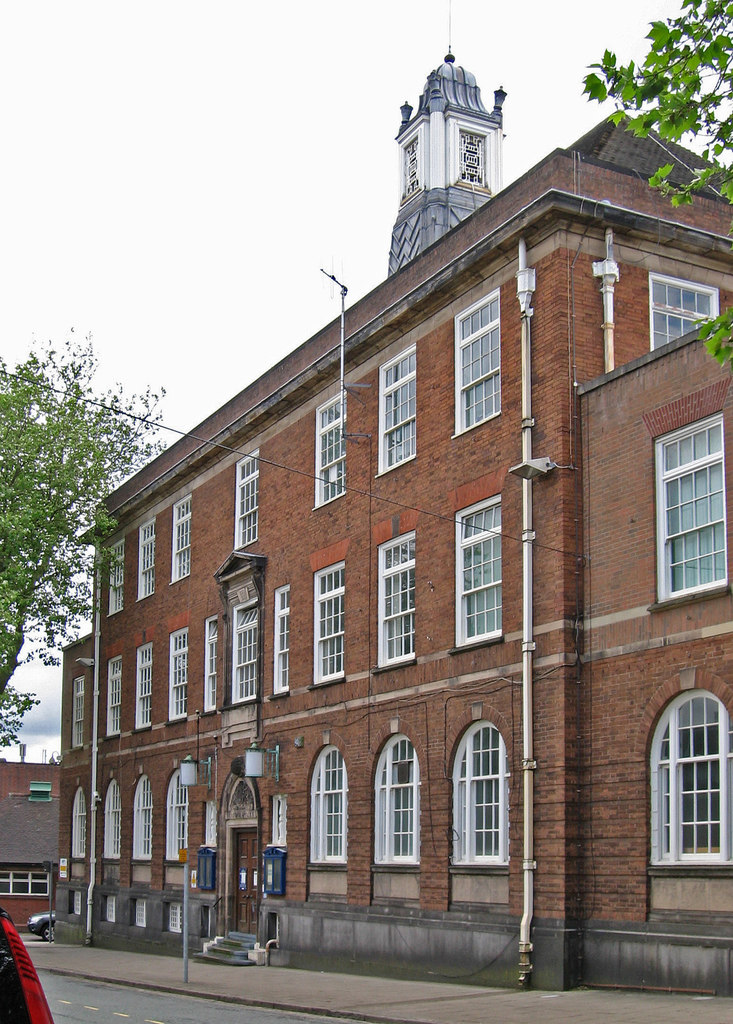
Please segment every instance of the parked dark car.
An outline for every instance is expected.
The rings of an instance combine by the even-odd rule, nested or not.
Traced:
[[[47,911],[31,915],[28,920],[27,927],[30,932],[39,936],[45,941],[49,941],[51,933],[51,929],[55,924],[55,911],[51,914]]]

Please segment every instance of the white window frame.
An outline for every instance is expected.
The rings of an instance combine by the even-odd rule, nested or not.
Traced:
[[[134,926],[144,928],[146,927],[146,915],[147,901],[144,899],[138,898],[134,900]]]
[[[122,661],[122,656],[117,656],[108,660],[108,677],[107,686],[108,690],[107,711],[107,736],[120,734],[121,720]]]
[[[388,472],[416,457],[417,395],[416,346],[412,345],[380,367],[379,415],[380,419],[379,474]]]
[[[311,786],[311,862],[316,863],[346,863],[347,856],[348,777],[344,759],[337,747],[332,745],[324,748],[320,753],[314,769]]]
[[[207,800],[205,806],[205,844],[210,847],[216,847],[217,843],[218,825],[218,809],[216,800]]]
[[[499,290],[495,289],[455,317],[455,390],[456,434],[461,434],[501,414],[501,323]],[[480,390],[481,398],[469,406],[466,397]],[[467,361],[467,371],[464,375],[464,354]],[[477,416],[475,409],[482,409],[481,414]],[[484,357],[483,351],[484,347],[489,349]],[[469,417],[469,409],[473,410]]]
[[[16,870],[0,870],[0,895],[39,896],[49,896],[49,878],[47,873],[42,871]]]
[[[110,546],[110,568],[108,614],[112,615],[124,609],[124,563],[125,543],[123,539]]]
[[[420,774],[418,758],[411,741],[404,734],[395,734],[387,743],[382,751],[378,762],[375,780],[375,859],[377,863],[397,863],[418,864],[420,857]]]
[[[180,776],[180,769],[176,769],[171,777],[168,788],[166,804],[166,859],[170,861],[179,861],[179,850],[188,848],[188,788],[181,783]]]
[[[273,693],[286,693],[289,689],[290,649],[290,586],[286,585],[276,589],[274,597],[274,654]]]
[[[215,710],[217,701],[217,677],[218,633],[218,616],[213,616],[205,619],[205,655],[204,678],[204,711],[210,711]]]
[[[137,648],[136,655],[136,690],[135,729],[148,728],[152,723],[152,684],[153,662],[153,645],[151,641]]]
[[[286,846],[287,842],[287,796],[283,794],[275,794],[272,799],[272,844],[276,846]]]
[[[650,337],[650,349],[654,350],[675,339],[695,329],[696,325],[717,317],[719,310],[719,293],[717,288],[686,280],[650,272],[649,277]],[[694,297],[696,306],[698,297],[705,297],[709,303],[709,312],[699,312],[690,307],[690,297]],[[670,289],[688,293],[687,301],[681,294],[679,306],[669,302]],[[667,301],[662,302],[655,295],[655,284],[665,288]],[[662,330],[662,318],[667,322]]]
[[[155,592],[155,534],[156,522],[153,518],[139,527],[138,576],[138,601],[150,596]]]
[[[667,706],[655,730],[651,755],[651,818],[652,862],[661,864],[730,863],[733,858],[733,758],[730,716],[721,701],[705,690],[691,690],[679,695]],[[703,812],[697,820],[682,820],[691,808],[696,815]],[[686,844],[694,845],[702,839],[701,850],[685,849]],[[714,839],[716,825],[718,831],[717,844]],[[717,773],[718,787],[712,781]],[[706,834],[709,848],[705,849]]]
[[[86,801],[84,791],[82,787],[78,787],[76,791],[73,803],[72,816],[71,854],[73,858],[80,859],[86,857]]]
[[[192,514],[192,497],[189,495],[174,504],[172,514],[172,546],[171,583],[190,576],[191,566],[191,536]]]
[[[104,857],[110,859],[119,859],[121,844],[121,803],[120,788],[116,779],[112,779],[109,784],[105,800],[104,819],[104,841],[103,845]]]
[[[188,664],[188,628],[183,628],[170,634],[169,640],[169,721],[185,718],[187,714]]]
[[[75,748],[83,746],[84,730],[84,721],[85,679],[83,675],[73,678],[72,685],[73,694],[72,703],[73,712],[71,746]]]
[[[177,902],[173,902],[168,905],[168,930],[173,933],[182,933],[182,904]]]
[[[453,810],[454,864],[508,864],[508,775],[506,746],[498,729],[489,721],[479,721],[467,729],[460,741],[453,767]]]
[[[133,860],[150,860],[152,856],[152,834],[153,803],[151,782],[148,776],[142,775],[138,781],[135,792],[133,815]]]
[[[326,504],[342,496],[346,490],[346,392],[343,396],[344,416],[342,417],[342,395],[331,399],[316,410],[315,493],[315,503],[316,507]]]
[[[345,673],[345,563],[341,561],[314,573],[314,681],[319,684],[343,678]]]
[[[728,580],[724,437],[723,415],[716,415],[686,426],[656,440],[657,512],[657,568],[659,600],[666,600],[725,586]],[[707,570],[712,571],[714,578],[699,582],[689,582],[687,577]],[[703,434],[707,449],[719,438],[720,450],[693,453],[703,445]],[[681,566],[682,585],[675,585],[673,560]],[[680,462],[688,441],[692,448],[691,459]],[[698,491],[705,477],[709,485],[704,495]]]
[[[80,890],[76,889],[73,893],[73,914],[77,916],[81,916],[82,910],[82,894]]]
[[[236,468],[236,515],[235,548],[244,548],[257,541],[258,537],[259,472],[259,451],[255,451],[239,462]]]
[[[116,895],[107,895],[105,898],[105,920],[113,924],[116,920]]]
[[[502,567],[501,502],[499,496],[467,508],[458,513],[456,523],[456,646],[476,643],[502,635]],[[485,519],[494,519],[489,527],[485,526]]]
[[[240,703],[257,699],[259,676],[259,614],[257,606],[252,604],[234,606],[232,614],[233,623],[232,638],[233,645],[232,662],[232,703]]]
[[[380,666],[402,663],[415,660],[415,565],[416,537],[414,532],[401,535],[379,547],[379,596],[378,657]],[[398,635],[393,628],[401,622],[403,626],[409,623],[409,629],[403,629]],[[407,606],[403,607],[403,598],[407,595]],[[395,654],[395,646],[402,648]],[[399,560],[393,560],[396,552]]]

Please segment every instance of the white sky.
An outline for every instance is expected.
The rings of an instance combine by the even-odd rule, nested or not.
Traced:
[[[427,76],[448,51],[448,0],[310,0],[256,3],[251,0],[61,0],[0,3],[0,181],[0,352],[10,366],[25,358],[33,342],[92,334],[101,363],[100,387],[122,380],[129,392],[165,387],[164,421],[177,428],[189,429],[338,314],[340,300],[318,268],[332,270],[349,287],[349,305],[384,280],[392,225],[397,212],[397,132],[404,99],[416,107]],[[644,54],[649,21],[677,14],[678,0],[617,0],[611,7],[580,0],[511,4],[476,0],[452,0],[452,48],[458,62],[476,75],[488,110],[497,87],[504,87],[505,185],[557,147],[566,147],[599,122],[605,111],[582,96],[582,77],[608,46],[624,59]],[[16,673],[14,685],[41,695],[44,703],[28,716],[22,734],[31,761],[59,750],[60,673],[34,664]],[[17,761],[17,747],[0,754]]]

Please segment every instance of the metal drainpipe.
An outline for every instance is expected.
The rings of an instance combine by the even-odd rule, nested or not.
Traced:
[[[97,789],[99,710],[99,673],[101,620],[100,616],[101,574],[101,562],[98,550],[95,554],[95,613],[94,636],[93,691],[91,766],[91,797],[89,847],[90,851],[89,864],[89,883],[87,897],[87,908],[85,945],[93,945],[93,896],[96,883],[96,829],[98,796]]]
[[[533,749],[533,654],[535,647],[533,639],[533,543],[535,538],[532,514],[533,484],[531,479],[522,479],[523,615],[522,664],[522,710],[523,732],[522,766],[523,786],[523,912],[520,926],[519,949],[519,983],[525,986],[529,985],[532,969],[532,956],[533,946],[530,938],[533,915],[535,870],[533,828],[534,773],[536,766]],[[520,238],[518,250],[517,292],[521,313],[522,462],[527,464],[532,458],[531,359],[531,335],[530,324],[533,311],[531,304],[535,285],[535,270],[527,267],[526,243]]]
[[[619,268],[614,259],[613,244],[613,232],[611,228],[607,228],[605,233],[606,253],[606,260],[593,262],[593,272],[594,276],[601,278],[601,289],[603,304],[604,321],[603,325],[604,341],[604,372],[611,372],[615,367],[614,330],[614,285],[619,279]]]

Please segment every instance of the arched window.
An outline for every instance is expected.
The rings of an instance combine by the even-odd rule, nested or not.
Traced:
[[[377,863],[417,863],[419,859],[419,766],[413,746],[407,737],[398,735],[390,739],[381,754],[377,768],[375,784],[375,855]]]
[[[152,858],[152,816],[153,806],[151,785],[148,776],[142,776],[137,784],[134,801],[133,826],[133,858],[143,860]]]
[[[732,861],[733,855],[731,835],[732,763],[731,720],[723,704],[711,694],[703,691],[692,691],[673,700],[662,715],[654,736],[651,758],[652,831],[652,860],[663,863]]]
[[[119,784],[114,778],[110,783],[106,794],[104,817],[104,857],[109,858],[120,858],[121,823],[121,804]]]
[[[73,804],[72,817],[72,857],[77,858],[83,858],[86,854],[86,803],[83,789],[79,787],[76,792]]]
[[[311,793],[311,861],[316,862],[346,862],[347,785],[347,774],[342,755],[336,747],[330,746],[321,750],[313,775]]]
[[[188,790],[181,782],[179,768],[173,774],[169,783],[167,801],[166,842],[166,860],[179,860],[179,850],[188,848]]]
[[[460,743],[454,764],[453,784],[454,863],[506,863],[508,859],[508,788],[505,744],[498,730],[488,722],[482,721],[475,724],[467,730]]]

